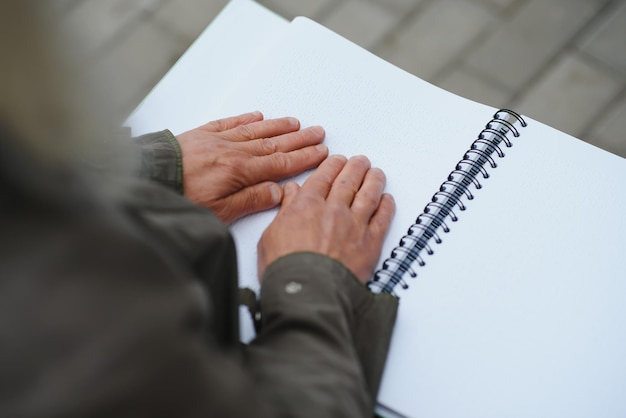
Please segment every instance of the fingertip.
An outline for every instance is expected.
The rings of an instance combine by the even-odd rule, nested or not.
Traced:
[[[253,111],[255,112],[251,112],[240,115],[239,118],[241,119],[241,123],[238,125],[246,125],[251,123],[258,122],[262,121],[264,119],[264,115],[259,111]]]
[[[273,183],[269,185],[271,200],[274,205],[278,205],[282,200],[283,196],[283,190],[278,184],[274,183]]]
[[[314,126],[310,127],[311,132],[315,134],[316,136],[323,137],[325,136],[325,132],[324,128],[318,125],[319,126]]]
[[[371,170],[372,175],[375,175],[383,179],[386,179],[386,176],[383,170],[377,167],[373,167],[369,169]]]
[[[377,167],[369,168],[366,176],[366,180],[372,181],[379,185],[381,194],[382,197],[382,191],[386,185],[387,179],[385,174],[383,170]]]
[[[289,182],[284,185],[284,194],[282,202],[282,206],[289,205],[291,202],[295,197],[300,188],[300,187],[297,183],[293,182]]]
[[[372,218],[372,222],[377,228],[380,233],[384,235],[388,230],[390,226],[392,220],[395,214],[396,206],[395,201],[392,195],[388,193],[383,193],[377,210]]]
[[[328,157],[324,160],[323,165],[333,167],[333,171],[334,170],[338,171],[333,175],[333,180],[345,166],[349,160],[343,155],[336,154],[338,155],[332,155]]]
[[[285,184],[284,188],[284,192],[285,196],[289,196],[293,194],[298,191],[299,187],[299,186],[297,183],[293,182],[289,182]]]
[[[371,163],[368,157],[364,155],[356,155],[351,158],[351,160],[355,161],[359,161],[365,163],[369,169],[370,166],[371,168]]]
[[[299,129],[300,125],[300,123],[298,119],[294,117],[288,117],[287,120],[290,126],[296,129],[296,130]]]
[[[389,193],[383,193],[381,197],[381,201],[385,201],[386,203],[390,205],[395,209],[395,200],[393,196]]]
[[[389,221],[388,219],[389,224],[390,223],[395,214],[396,210],[396,203],[394,198],[391,194],[387,193],[384,193],[382,197],[381,202],[384,202],[387,208]]]
[[[315,148],[318,152],[322,154],[327,155],[329,150],[328,151],[328,147],[324,144],[319,144],[315,146]]]
[[[343,162],[344,163],[348,161],[347,157],[343,156],[345,155],[338,154],[333,155],[329,156],[329,159],[331,159]]]

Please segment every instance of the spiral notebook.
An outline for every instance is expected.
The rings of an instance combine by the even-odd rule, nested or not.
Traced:
[[[304,126],[319,124],[327,129],[327,143],[332,153],[365,154],[388,174],[387,190],[396,198],[397,211],[370,286],[373,291],[395,293],[401,301],[378,401],[380,414],[387,416],[430,417],[626,417],[626,259],[623,255],[626,232],[626,161],[512,110],[492,108],[449,93],[397,68],[308,19],[296,18],[291,23],[275,20],[265,32],[253,29],[257,40],[267,35],[243,66],[232,70],[228,89],[203,117],[214,118],[260,108],[268,118],[295,114]],[[255,258],[256,242],[275,214],[271,211],[242,219],[232,227],[238,251],[241,284],[258,289]],[[158,121],[181,130],[191,128],[187,112],[198,115],[201,109],[172,110]],[[149,97],[131,119],[141,131],[160,101]],[[219,26],[237,32],[237,13],[224,12]],[[249,1],[238,0],[238,7],[252,8],[261,21],[265,12]],[[159,97],[159,88],[150,96]]]

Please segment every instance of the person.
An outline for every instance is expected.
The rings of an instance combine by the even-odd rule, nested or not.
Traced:
[[[0,416],[159,416],[265,417],[371,416],[398,305],[394,296],[371,294],[365,285],[380,255],[383,240],[395,210],[392,197],[384,193],[385,175],[364,157],[328,156],[322,127],[301,128],[294,117],[265,120],[256,112],[215,121],[174,137],[168,130],[135,138],[100,166],[85,162],[93,149],[101,150],[85,137],[85,121],[74,114],[67,125],[57,123],[61,97],[38,88],[33,94],[4,94],[0,100]],[[226,225],[246,215],[281,205],[275,220],[268,226],[258,244],[258,276],[261,278],[257,337],[248,346],[238,342],[239,297],[247,295],[237,290],[236,253]],[[27,70],[0,76],[2,87],[41,82],[32,75],[46,66],[15,66]],[[27,48],[26,58],[43,59],[37,45],[2,55],[17,64]],[[281,188],[278,181],[308,169],[317,167],[302,186],[289,182]],[[15,37],[25,33],[19,25],[3,22]],[[26,5],[10,16],[28,18],[30,9]]]

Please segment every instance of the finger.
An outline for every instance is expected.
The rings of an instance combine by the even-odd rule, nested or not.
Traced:
[[[339,155],[335,155],[328,158],[321,163],[317,170],[306,180],[301,189],[303,193],[311,194],[326,199],[333,183],[345,165],[347,161],[346,157]]]
[[[234,142],[242,142],[264,138],[268,138],[293,132],[298,131],[300,127],[298,119],[290,117],[285,118],[273,119],[259,121],[252,123],[241,125],[227,131],[222,132],[223,136],[227,139]]]
[[[391,194],[386,193],[382,195],[380,203],[376,211],[372,217],[369,224],[374,240],[380,240],[381,244],[388,231],[395,212],[395,202]]]
[[[371,166],[370,160],[363,156],[357,156],[351,158],[346,164],[334,182],[328,196],[328,200],[342,203],[351,206],[356,194],[359,190],[367,173]]]
[[[224,219],[226,223],[230,223],[246,215],[258,212],[272,208],[280,204],[283,197],[283,190],[278,184],[271,182],[264,182],[247,187],[234,194],[229,196],[225,201],[225,216],[221,218]]]
[[[288,182],[284,187],[283,192],[282,207],[285,207],[291,204],[300,189],[300,187],[297,183],[293,182]]]
[[[325,136],[325,131],[320,126],[316,126],[272,137],[267,137],[247,142],[246,144],[253,155],[269,155],[278,152],[288,152],[300,149],[309,146],[318,144],[322,142]]]
[[[294,151],[286,153],[276,153],[271,155],[255,157],[250,162],[247,167],[247,175],[246,179],[250,184],[265,180],[276,181],[299,174],[305,171],[318,166],[328,155],[328,148],[323,144],[317,144],[319,145],[307,147]]]
[[[218,120],[210,122],[202,126],[202,128],[211,132],[220,132],[227,131],[236,127],[263,120],[263,113],[256,111]]]
[[[356,216],[364,222],[369,223],[370,219],[376,211],[379,206],[386,180],[385,174],[379,168],[374,168],[369,170],[365,176],[363,183],[355,196],[351,207]]]

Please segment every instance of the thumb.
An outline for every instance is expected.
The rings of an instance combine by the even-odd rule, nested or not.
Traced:
[[[246,215],[273,208],[279,204],[283,197],[283,190],[278,184],[271,182],[265,182],[250,186],[245,188],[227,198],[225,214],[227,219],[228,224]]]

